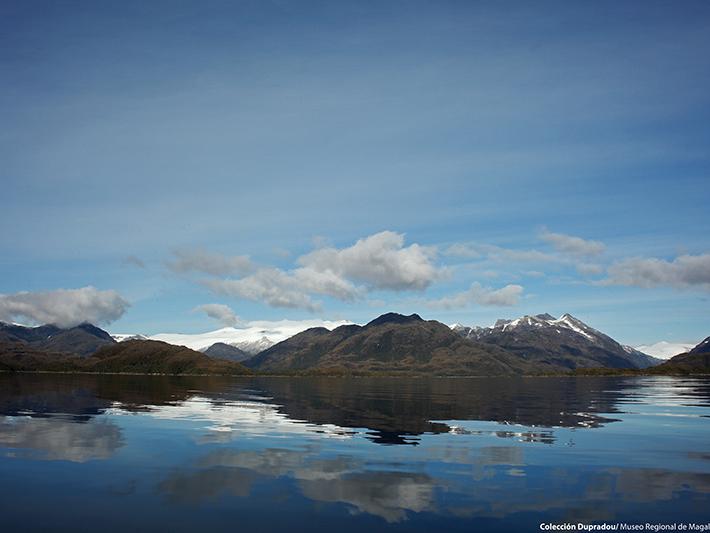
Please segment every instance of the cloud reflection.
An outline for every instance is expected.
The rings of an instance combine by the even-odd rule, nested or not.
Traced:
[[[360,460],[350,456],[326,458],[320,457],[318,448],[310,447],[302,450],[274,449],[237,451],[228,449],[215,450],[197,461],[196,466],[200,469],[183,472],[175,472],[159,484],[158,489],[172,500],[197,503],[226,492],[243,497],[249,495],[251,486],[257,479],[286,477],[296,480],[302,495],[314,501],[343,503],[349,506],[352,512],[364,513],[378,516],[389,522],[397,522],[405,519],[408,511],[417,512],[434,509],[434,493],[437,482],[426,474],[395,471],[368,471]]]
[[[20,451],[18,452],[9,451],[5,453],[12,455],[28,456],[45,460],[62,460],[81,463],[86,461],[110,458],[124,443],[120,428],[111,422],[96,418],[84,423],[61,418],[0,417],[0,446]]]

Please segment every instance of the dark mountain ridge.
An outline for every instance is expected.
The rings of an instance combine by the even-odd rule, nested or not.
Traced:
[[[44,325],[36,327],[28,327],[0,322],[0,341],[22,343],[40,351],[59,352],[87,357],[94,353],[103,346],[114,344],[115,340],[105,331],[91,324],[85,323],[69,328],[63,328],[53,325]]]
[[[214,359],[204,354],[182,346],[177,346],[158,341],[146,340],[131,340],[105,346],[89,357],[82,357],[37,349],[28,344],[8,341],[0,341],[0,371],[38,371],[116,373],[169,374],[180,375],[241,375],[251,373],[244,366],[236,362]]]
[[[235,346],[221,342],[213,343],[208,349],[202,351],[205,355],[214,358],[232,361],[241,362],[253,356]]]
[[[341,326],[331,331],[324,328],[312,328],[283,341],[245,361],[245,366],[267,372],[291,372],[295,371],[421,373],[437,375],[511,375],[555,371],[555,367],[545,364],[532,364],[513,354],[498,347],[464,339],[442,323],[431,320],[427,321],[416,315],[406,316],[394,313],[388,313],[375,319],[364,326],[352,325]]]

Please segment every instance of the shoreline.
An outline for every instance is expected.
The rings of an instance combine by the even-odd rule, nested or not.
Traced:
[[[339,379],[350,378],[384,378],[429,379],[479,379],[502,378],[512,379],[547,378],[589,378],[612,377],[618,378],[635,377],[710,377],[710,373],[670,372],[665,373],[640,371],[616,371],[612,369],[608,372],[579,372],[573,371],[569,373],[552,374],[492,375],[434,375],[398,373],[394,374],[382,373],[371,374],[345,373],[276,373],[226,374],[204,373],[197,374],[187,373],[158,373],[136,372],[94,372],[39,370],[6,370],[0,369],[0,375],[20,374],[85,375],[130,376],[183,377],[257,378],[335,378]]]

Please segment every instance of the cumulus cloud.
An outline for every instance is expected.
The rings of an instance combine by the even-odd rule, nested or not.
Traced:
[[[262,302],[272,307],[289,308],[302,308],[314,312],[319,311],[322,307],[311,298],[309,294],[296,283],[294,276],[276,268],[263,268],[251,275],[241,279],[212,279],[204,280],[203,284],[217,294],[236,298]]]
[[[321,309],[321,305],[310,297],[315,294],[330,296],[343,301],[352,301],[361,295],[362,291],[346,280],[334,273],[329,271],[321,272],[306,268],[299,268],[292,271],[285,271],[275,268],[260,268],[251,275],[238,279],[217,280],[213,279],[203,281],[204,284],[218,294],[254,301],[261,301],[273,307],[294,308],[303,308],[315,312]]]
[[[558,251],[562,253],[578,256],[593,256],[601,254],[605,249],[605,245],[598,241],[586,240],[579,237],[560,233],[553,233],[544,228],[540,234],[540,238],[550,244]]]
[[[174,259],[167,263],[168,268],[174,272],[180,273],[193,272],[199,272],[215,276],[236,275],[243,275],[253,270],[254,266],[250,258],[244,255],[232,256],[226,256],[201,249],[194,249],[190,250],[185,249],[173,251]]]
[[[326,245],[324,241],[318,241],[321,247],[299,258],[297,269],[285,270],[273,267],[262,267],[235,279],[206,279],[201,282],[217,294],[264,303],[272,307],[303,308],[314,312],[321,310],[321,304],[313,297],[326,296],[349,302],[362,298],[370,290],[423,290],[445,272],[434,264],[435,249],[414,244],[404,246],[404,236],[390,231],[384,231],[359,240],[352,246],[341,249]]]
[[[46,324],[54,324],[60,327],[72,327],[85,322],[94,323],[110,323],[121,317],[129,307],[129,303],[125,300],[114,290],[99,290],[91,286],[77,289],[61,289],[44,292],[22,292],[6,295],[0,293],[0,320],[7,321],[19,321],[28,320],[35,323]]]
[[[620,285],[644,287],[648,288],[664,286],[679,288],[697,287],[710,291],[710,254],[702,254],[700,255],[682,255],[671,261],[654,258],[633,258],[620,261],[610,266],[608,270],[608,278],[602,282],[608,285]]]
[[[206,304],[200,305],[194,308],[193,311],[198,312],[203,312],[211,318],[215,319],[225,326],[230,327],[235,327],[239,324],[240,319],[228,305],[212,303],[214,304]]]
[[[494,289],[482,286],[476,282],[467,290],[454,295],[429,302],[429,306],[435,308],[452,309],[465,307],[472,303],[484,306],[512,306],[517,305],[524,290],[522,286],[514,284],[510,284],[498,289]]]
[[[323,247],[299,258],[299,264],[309,270],[317,272],[328,272],[349,280],[364,283],[369,289],[402,290],[423,290],[439,277],[440,273],[434,263],[436,252],[433,247],[425,247],[415,243],[404,247],[404,235],[389,231],[384,231],[359,240],[352,246],[342,249],[331,247]]]

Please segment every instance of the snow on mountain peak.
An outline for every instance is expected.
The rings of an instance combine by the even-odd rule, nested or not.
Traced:
[[[679,342],[660,341],[652,344],[635,346],[636,349],[644,353],[660,359],[669,359],[676,355],[687,352],[695,347],[699,343],[695,342]]]
[[[513,330],[519,327],[525,327],[546,328],[553,327],[557,329],[562,328],[569,330],[590,340],[594,340],[601,335],[598,331],[590,327],[580,320],[568,313],[566,313],[557,318],[547,313],[533,315],[527,315],[514,319],[498,319],[491,328],[483,328],[490,330],[499,330],[504,332]],[[455,327],[462,328],[458,323]],[[472,330],[478,330],[475,326]]]
[[[113,339],[117,342],[123,342],[129,340],[146,340],[149,338],[140,334],[110,334]]]
[[[300,321],[286,320],[278,321],[254,321],[246,323],[243,327],[227,327],[200,334],[188,334],[166,333],[148,336],[148,339],[161,341],[176,345],[182,345],[194,350],[203,351],[218,342],[224,343],[238,348],[250,354],[255,354],[298,333],[314,327],[324,327],[331,330],[343,325],[352,324],[348,321],[306,320]]]

